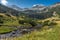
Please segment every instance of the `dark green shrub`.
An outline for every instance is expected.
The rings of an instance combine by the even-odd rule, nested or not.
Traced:
[[[43,26],[44,26],[48,25],[49,21],[49,20],[45,21],[44,20]]]
[[[36,26],[38,24],[36,22],[32,21],[28,23],[32,25],[32,26]]]
[[[40,24],[43,24],[42,20],[41,22],[37,22]]]
[[[23,20],[19,20],[19,24],[24,24],[26,22]]]
[[[58,24],[55,22],[50,22],[48,26],[53,26]]]
[[[4,22],[4,21],[1,17],[0,19],[0,24],[3,24]]]
[[[3,24],[5,22],[1,21],[0,20],[0,24]]]

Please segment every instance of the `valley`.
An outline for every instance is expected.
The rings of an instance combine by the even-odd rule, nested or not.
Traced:
[[[60,35],[59,29],[60,31],[60,10],[59,12],[60,8],[60,5],[57,5],[60,3],[56,3],[58,4],[53,4],[58,6],[53,7],[55,6],[50,6],[52,7],[48,6],[49,7],[43,6],[37,5],[29,9],[29,8],[22,9],[15,6],[15,8],[6,6],[1,4],[0,5],[0,39],[3,40],[59,40],[60,38],[59,34]]]

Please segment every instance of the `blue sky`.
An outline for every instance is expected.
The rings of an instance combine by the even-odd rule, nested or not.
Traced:
[[[29,7],[27,8],[32,7],[32,5],[39,4],[45,4],[43,5],[47,6],[51,5],[57,2],[60,2],[60,0],[6,0],[10,6],[11,5],[13,4],[23,8],[25,7],[25,8]]]

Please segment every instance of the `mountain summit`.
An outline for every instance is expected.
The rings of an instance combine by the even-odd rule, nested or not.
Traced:
[[[21,11],[23,9],[15,5],[11,5],[10,7],[16,10]]]
[[[55,7],[60,6],[60,2],[58,2],[50,6],[51,8]]]

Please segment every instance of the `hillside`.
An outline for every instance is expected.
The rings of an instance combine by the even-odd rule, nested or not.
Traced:
[[[57,21],[54,21],[58,24],[54,26],[49,27],[51,26],[45,26],[41,29],[37,30],[39,29],[36,30],[36,28],[34,31],[30,31],[32,32],[27,34],[27,33],[24,35],[19,37],[15,37],[11,39],[9,38],[6,39],[9,40],[38,40],[36,39],[41,40],[60,40],[60,35],[59,37],[60,33],[59,31],[60,29],[60,21],[58,19],[52,18],[48,18],[50,19],[46,19],[42,21],[55,19]]]
[[[60,10],[59,12],[60,8],[60,4],[59,6],[60,3],[56,3],[58,4],[55,4],[51,6],[46,7],[46,6],[35,5],[34,7],[26,9],[18,10],[13,8],[7,7],[9,6],[5,6],[1,4],[0,5],[0,39],[5,40],[60,40],[60,35],[59,37],[60,33],[59,31],[60,29]],[[16,6],[16,8],[17,8],[17,7]],[[46,10],[47,10],[47,11],[46,12]]]

